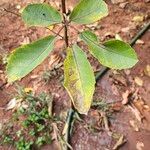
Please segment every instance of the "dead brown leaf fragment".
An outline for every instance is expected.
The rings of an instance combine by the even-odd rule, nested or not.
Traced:
[[[145,69],[144,70],[145,75],[149,76],[150,78],[150,65],[147,65]]]
[[[129,94],[130,94],[129,90],[126,90],[122,95],[123,100],[122,103],[124,105],[126,105],[129,101]]]
[[[138,16],[134,16],[132,20],[135,22],[143,22],[144,20],[144,16],[142,15],[136,15]]]
[[[126,141],[125,139],[124,141],[124,135],[121,135],[120,137],[113,148],[113,150],[117,150],[121,145],[122,147],[124,143],[125,145]]]
[[[138,86],[143,86],[143,80],[141,78],[137,77],[136,76],[134,80],[135,82]]]
[[[136,145],[136,149],[139,150],[144,150],[144,144],[145,143],[138,141]]]
[[[131,106],[132,105],[128,105],[128,106],[131,110],[135,116],[138,121],[141,122],[142,122],[143,117],[139,110],[133,105]]]
[[[139,130],[139,128],[137,124],[134,120],[130,120],[129,122],[131,126],[132,128],[133,126],[134,131],[138,132]]]

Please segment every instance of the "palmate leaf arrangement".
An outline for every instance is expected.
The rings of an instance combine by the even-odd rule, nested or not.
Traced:
[[[67,55],[64,62],[64,85],[71,99],[75,109],[81,114],[87,114],[90,108],[95,88],[95,80],[94,73],[85,53],[85,52],[75,43],[67,48]],[[124,69],[133,67],[138,61],[137,56],[134,50],[126,43],[122,41],[118,40],[110,40],[102,44],[99,41],[98,37],[94,33],[89,30],[85,30],[79,34],[80,39],[88,45],[89,51],[101,64],[110,68],[115,69]],[[13,82],[20,79],[24,77],[40,64],[41,64],[46,57],[53,51],[54,46],[57,36],[51,35],[34,42],[30,44],[24,45],[14,50],[10,55],[8,59],[7,69],[8,82]],[[56,9],[49,5],[45,3],[41,3],[39,4],[30,4],[24,8],[21,14],[24,22],[29,26],[48,27],[52,25],[59,24],[63,24],[63,14],[60,14]],[[69,17],[68,24],[72,22],[76,24],[82,24],[84,25],[93,23],[108,15],[108,8],[106,3],[102,0],[81,0],[75,7],[71,13]]]

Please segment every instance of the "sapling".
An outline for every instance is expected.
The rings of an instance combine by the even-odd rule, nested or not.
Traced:
[[[20,79],[24,77],[28,74],[39,65],[43,62],[44,59],[52,53],[54,46],[55,42],[58,38],[57,37],[61,36],[60,34],[64,29],[64,40],[66,44],[66,57],[64,63],[64,85],[72,101],[74,108],[81,114],[86,114],[89,110],[92,103],[93,96],[95,88],[95,78],[94,73],[85,53],[79,46],[77,42],[71,43],[68,34],[69,27],[78,24],[82,25],[86,25],[94,23],[107,16],[108,14],[108,8],[106,3],[102,0],[80,0],[79,2],[69,14],[66,8],[65,0],[61,0],[62,9],[62,13],[58,11],[53,7],[48,4],[44,3],[32,4],[27,5],[23,10],[21,14],[22,18],[26,25],[30,26],[34,26],[47,28],[50,26],[61,24],[61,26],[58,32],[53,31],[54,35],[50,35],[46,37],[36,41],[30,44],[24,45],[14,50],[10,55],[8,59],[7,69],[8,82],[13,82]],[[97,35],[90,30],[83,29],[85,30],[82,32],[78,32],[80,39],[88,45],[88,49],[91,54],[104,66],[114,69],[119,69],[119,70],[133,67],[138,61],[137,56],[135,52],[130,45],[122,41],[113,39],[105,42],[101,44]],[[73,25],[70,23],[74,23]]]

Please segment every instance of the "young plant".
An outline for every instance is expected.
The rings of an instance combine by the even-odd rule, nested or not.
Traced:
[[[4,146],[9,144],[13,146],[18,150],[25,150],[38,149],[45,144],[51,144],[52,140],[53,128],[52,123],[57,123],[57,119],[59,119],[55,116],[52,116],[51,109],[52,97],[45,93],[42,93],[36,96],[34,95],[32,91],[28,92],[26,92],[26,88],[21,88],[23,87],[18,86],[18,94],[16,95],[16,99],[22,99],[22,102],[19,107],[18,107],[9,121],[3,125],[2,124],[2,128],[0,131],[0,145]]]
[[[23,9],[22,14],[22,18],[25,23],[29,26],[47,27],[58,24],[62,24],[62,26],[56,35],[54,36],[51,35],[27,45],[22,46],[14,50],[10,55],[8,59],[7,70],[8,82],[13,82],[20,79],[24,77],[40,64],[41,64],[46,57],[53,51],[54,44],[61,31],[64,30],[64,38],[66,45],[67,56],[64,62],[64,86],[68,92],[74,106],[80,114],[86,114],[90,108],[92,101],[93,94],[95,89],[95,80],[94,73],[85,53],[76,43],[70,44],[67,33],[70,25],[72,23],[84,25],[93,23],[108,15],[108,8],[106,3],[102,0],[81,0],[75,7],[68,17],[68,13],[66,10],[65,0],[62,0],[62,14],[50,5],[44,3],[42,4],[30,4]],[[89,47],[89,51],[101,64],[110,68],[117,69],[124,69],[133,67],[138,61],[137,56],[135,52],[130,46],[130,45],[119,40],[111,40],[104,43],[100,43],[98,37],[94,33],[89,30],[85,30],[79,34],[80,39],[84,41]]]

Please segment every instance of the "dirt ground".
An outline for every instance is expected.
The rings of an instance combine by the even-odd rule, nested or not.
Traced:
[[[82,122],[76,120],[74,125],[71,140],[71,145],[74,150],[112,150],[121,137],[123,137],[124,143],[117,149],[124,150],[150,150],[150,71],[150,31],[147,31],[145,35],[134,45],[134,47],[138,55],[139,61],[136,66],[129,70],[120,71],[112,70],[108,71],[106,75],[97,82],[96,89],[94,96],[94,101],[98,101],[102,100],[106,103],[112,105],[112,110],[111,114],[107,119],[109,127],[104,126],[102,128],[99,124],[102,117],[106,117],[105,113],[103,114],[99,108],[92,107],[87,116],[81,116],[83,120]],[[150,21],[150,1],[142,0],[131,0],[129,1],[125,0],[119,1],[111,0],[113,1],[107,0],[110,12],[109,16],[103,19],[97,24],[90,26],[94,30],[102,42],[108,39],[114,38],[117,36],[121,37],[121,38],[129,43],[136,34],[146,23]],[[50,34],[50,31],[40,28],[27,28],[22,21],[21,18],[11,13],[4,11],[3,8],[11,11],[17,13],[19,8],[24,6],[30,2],[40,2],[40,0],[0,0],[0,53],[4,56],[23,43],[28,43],[46,35]],[[63,72],[62,67],[59,68],[56,75],[49,80],[48,84],[41,80],[42,72],[49,68],[50,69],[54,63],[61,65],[64,59],[64,55],[63,51],[64,43],[60,40],[56,43],[55,52],[30,74],[19,82],[22,85],[26,87],[32,87],[36,93],[40,93],[42,91],[46,91],[54,96],[54,112],[58,115],[67,114],[67,112],[71,106],[71,103],[68,95],[63,86],[62,77]],[[15,93],[15,85],[6,85],[0,92],[0,108],[4,108]],[[6,121],[11,117],[12,112],[0,109],[0,122],[1,124]],[[101,68],[100,64],[88,54],[91,63],[95,72],[99,71]],[[6,81],[5,72],[5,65],[0,65],[0,85]],[[78,0],[68,0],[68,7],[70,10],[77,1]],[[74,30],[70,30],[70,38],[74,39],[74,34],[76,34]],[[86,47],[83,43],[79,41],[79,44],[86,49]],[[57,149],[49,146],[42,149]],[[96,130],[92,131],[91,127],[97,128]],[[1,150],[7,149],[9,148],[0,147]],[[55,1],[57,5],[59,1]]]

